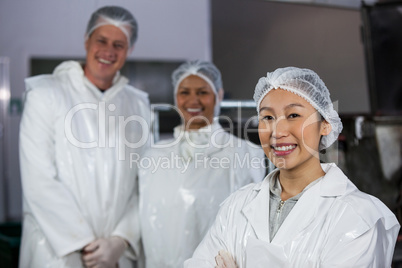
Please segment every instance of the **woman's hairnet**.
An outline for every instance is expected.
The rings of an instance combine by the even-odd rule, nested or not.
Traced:
[[[138,30],[138,25],[133,15],[127,10],[121,7],[117,6],[107,6],[100,8],[93,13],[88,23],[86,31],[86,38],[89,38],[93,31],[99,27],[105,25],[113,25],[119,28],[126,36],[130,47],[134,44],[137,38]]]
[[[174,71],[172,75],[172,79],[174,90],[174,98],[176,104],[176,96],[180,83],[187,77],[191,75],[195,75],[205,80],[211,87],[215,94],[215,100],[214,115],[218,116],[220,112],[220,107],[219,90],[223,88],[221,74],[217,67],[213,63],[205,61],[196,60],[194,61],[189,61],[181,65]]]
[[[303,98],[309,102],[333,128],[328,135],[322,137],[319,147],[319,150],[326,149],[336,141],[343,127],[339,116],[334,108],[331,100],[329,91],[322,80],[320,78],[314,71],[307,69],[302,69],[294,67],[278,68],[273,72],[268,72],[266,77],[260,78],[255,88],[254,99],[257,105],[257,112],[259,112],[261,102],[266,94],[272,90],[279,88],[293,93]]]

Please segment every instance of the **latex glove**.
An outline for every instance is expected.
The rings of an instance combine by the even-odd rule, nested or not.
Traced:
[[[215,258],[216,264],[215,268],[237,268],[235,261],[230,254],[230,253],[224,250],[220,250],[218,254]]]
[[[121,257],[127,247],[127,243],[124,239],[120,237],[114,236],[115,237],[97,239],[86,246],[83,250],[83,260],[85,267],[108,268],[116,268],[118,263],[119,258]]]

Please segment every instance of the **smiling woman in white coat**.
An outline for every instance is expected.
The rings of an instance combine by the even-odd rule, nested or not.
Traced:
[[[191,258],[185,262],[185,267],[230,267],[247,268],[270,267],[276,268],[353,267],[372,267],[378,268],[391,267],[392,259],[397,236],[400,226],[394,214],[378,199],[360,191],[355,186],[334,163],[320,164],[319,152],[329,147],[337,138],[342,129],[342,123],[332,104],[329,92],[322,80],[312,70],[288,67],[278,69],[259,80],[254,95],[259,115],[259,135],[264,152],[277,168],[269,174],[262,182],[244,187],[229,197],[222,206],[213,225]]]
[[[174,129],[174,138],[159,143],[154,148],[150,148],[141,161],[139,177],[140,181],[140,212],[141,228],[147,268],[177,268],[182,267],[185,260],[190,257],[212,224],[221,204],[231,193],[245,185],[255,181],[261,181],[265,174],[264,153],[260,147],[226,132],[218,122],[219,108],[223,92],[221,77],[219,70],[211,62],[201,61],[190,61],[179,66],[172,76],[176,106],[183,119],[181,124]],[[249,165],[251,161],[255,161],[253,166]]]

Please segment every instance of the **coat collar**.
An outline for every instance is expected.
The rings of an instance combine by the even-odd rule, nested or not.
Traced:
[[[89,89],[93,94],[97,96],[100,100],[105,101],[112,99],[114,96],[124,88],[124,86],[128,84],[128,79],[123,76],[116,74],[116,76],[114,80],[113,81],[113,85],[102,93],[86,76],[83,76],[83,80],[87,90]]]
[[[334,163],[325,163],[320,165],[325,173],[324,178],[321,182],[317,184],[320,188],[319,192],[320,196],[327,196],[325,197],[334,196],[338,196],[343,195],[347,192],[357,189],[355,185],[349,180],[339,167]],[[267,175],[262,183],[256,184],[253,190],[258,192],[267,187],[269,187],[269,181],[274,175],[275,177],[280,170],[276,169],[271,172],[271,173]]]
[[[269,181],[270,177],[276,175],[275,171],[273,171],[260,183],[255,186],[252,191],[256,194],[255,198],[245,206],[242,210],[242,212],[252,227],[258,239],[264,241],[269,242],[269,197],[270,193],[269,186]]]
[[[348,193],[357,189],[357,188],[346,176],[341,169],[337,167],[335,163],[331,163],[327,164],[321,164],[322,168],[326,174],[320,185],[320,195],[324,197],[334,197],[344,195]]]
[[[180,155],[186,158],[192,158],[195,153],[202,153],[208,156],[212,155],[221,151],[225,148],[228,148],[228,143],[233,142],[234,137],[230,136],[222,127],[216,119],[212,124],[197,130],[185,131],[183,125],[175,126],[174,133],[174,137],[178,142],[180,148]]]
[[[120,72],[117,72],[113,80],[112,86],[103,93],[91,82],[85,76],[83,68],[79,62],[75,61],[65,61],[58,65],[55,69],[53,73],[55,75],[60,75],[67,74],[69,77],[71,82],[75,87],[75,88],[83,90],[84,92],[88,91],[88,90],[100,100],[105,101],[110,100],[128,84],[128,79],[120,74]],[[84,83],[84,87],[82,86]]]
[[[305,192],[301,197],[278,231],[272,243],[282,243],[293,237],[311,223],[311,222],[317,215],[321,197],[334,197],[343,195],[356,189],[356,188],[336,165],[332,164],[322,164],[322,167],[326,174],[323,179]],[[274,170],[260,183],[255,185],[253,191],[256,197],[241,210],[254,230],[258,239],[269,242],[269,202],[270,198],[269,181],[271,177],[276,175],[279,170]]]
[[[196,139],[200,136],[205,136],[209,139],[211,135],[215,132],[220,131],[222,128],[218,121],[214,120],[212,124],[208,125],[196,130],[185,130],[183,124],[179,125],[174,128],[174,132],[173,134],[175,139],[191,138]]]

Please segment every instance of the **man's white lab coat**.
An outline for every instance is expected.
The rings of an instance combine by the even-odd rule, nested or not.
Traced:
[[[138,254],[140,235],[138,212],[137,168],[130,166],[129,156],[134,153],[141,154],[149,135],[147,120],[149,119],[149,103],[147,94],[128,85],[128,79],[117,74],[112,87],[103,93],[86,79],[82,68],[78,62],[68,61],[58,66],[52,75],[42,75],[26,79],[27,92],[20,132],[20,157],[23,193],[23,209],[24,213],[22,241],[20,255],[20,267],[82,267],[80,249],[97,238],[119,236],[130,242],[131,250],[127,250],[127,255]],[[128,258],[124,256],[119,260],[120,267],[132,267]]]

